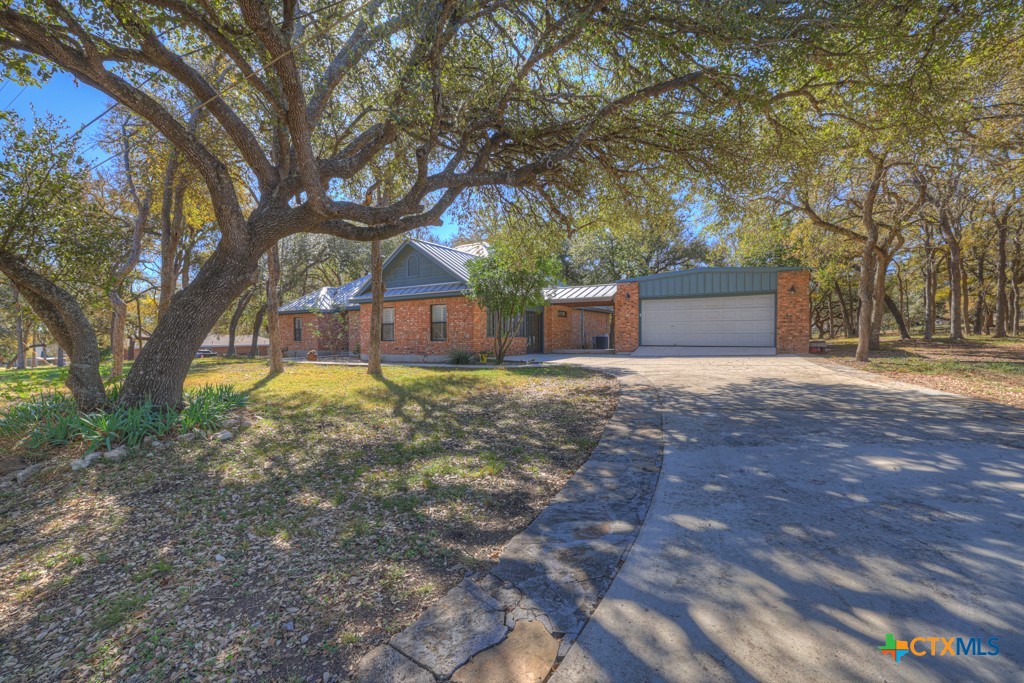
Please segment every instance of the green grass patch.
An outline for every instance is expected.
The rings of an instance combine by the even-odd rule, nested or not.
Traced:
[[[122,623],[143,607],[147,598],[143,595],[132,593],[123,593],[106,601],[105,609],[95,622],[96,627],[101,630],[108,630]]]

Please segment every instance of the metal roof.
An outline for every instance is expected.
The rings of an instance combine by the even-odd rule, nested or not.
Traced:
[[[450,283],[442,283],[392,288],[386,290],[384,296],[385,301],[400,299],[419,298],[425,298],[429,296],[452,296],[461,294],[467,290],[467,285],[462,282],[452,282]],[[368,303],[372,301],[371,293],[367,293],[350,300],[356,303]]]
[[[363,285],[369,281],[370,275],[364,275],[363,277],[338,287],[325,287],[306,295],[279,308],[279,313],[327,312],[358,309],[358,305],[353,304],[351,300],[354,295]]]
[[[597,285],[565,286],[549,288],[544,290],[544,297],[547,302],[553,304],[592,301],[604,301],[613,299],[617,290],[617,284],[601,284]]]
[[[463,281],[467,281],[469,276],[467,266],[468,262],[474,259],[477,255],[449,247],[429,242],[413,239],[408,242],[419,249]]]

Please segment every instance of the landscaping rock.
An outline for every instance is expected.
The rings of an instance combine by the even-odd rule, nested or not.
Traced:
[[[356,668],[357,672],[354,680],[358,683],[435,683],[435,677],[405,656],[388,645],[383,645],[372,650],[361,658]]]
[[[225,441],[230,440],[234,438],[234,434],[230,431],[226,430],[222,430],[215,433],[211,436],[211,440],[221,441]]]
[[[103,452],[99,452],[97,451],[84,456],[81,458],[71,462],[71,469],[75,471],[87,468],[96,460],[102,456],[103,456]]]
[[[227,429],[237,427],[240,423],[239,419],[233,417],[224,419],[220,424],[221,428]]]
[[[194,432],[188,432],[177,437],[178,441],[188,442],[193,441],[196,437]]]
[[[448,677],[477,653],[503,640],[508,631],[504,621],[504,612],[498,602],[470,580],[463,580],[442,599],[427,609],[418,621],[392,639],[390,644],[398,651],[441,677]]]
[[[127,450],[123,445],[116,448],[105,452],[102,456],[104,459],[113,462],[121,462],[126,458],[128,454]]]
[[[45,463],[37,463],[19,471],[16,476],[16,479],[19,485],[23,485],[42,471],[45,467]]]
[[[468,663],[456,671],[451,679],[452,683],[540,683],[545,680],[553,665],[559,649],[559,641],[550,635],[545,627],[538,621],[518,622],[507,638],[496,646],[479,653]]]

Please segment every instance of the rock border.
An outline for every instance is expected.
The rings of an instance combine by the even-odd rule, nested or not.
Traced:
[[[602,370],[620,379],[618,407],[605,428],[598,446],[552,501],[526,529],[508,542],[492,570],[480,576],[465,579],[429,608],[413,624],[367,654],[356,664],[355,680],[367,683],[431,683],[461,679],[460,670],[483,651],[500,656],[507,682],[545,679],[574,643],[622,565],[637,536],[651,504],[661,471],[664,448],[664,433],[658,392],[646,377],[633,371]],[[507,638],[519,622],[541,622],[558,653],[549,661],[537,657],[537,637]]]

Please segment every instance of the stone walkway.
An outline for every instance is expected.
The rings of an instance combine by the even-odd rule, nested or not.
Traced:
[[[552,503],[522,532],[507,544],[492,570],[480,577],[466,579],[424,612],[418,621],[366,655],[358,665],[356,679],[368,683],[431,683],[438,681],[521,683],[544,681],[554,664],[568,652],[614,579],[647,514],[660,473],[664,439],[658,393],[644,376],[623,368],[607,368],[620,379],[621,392],[617,408],[591,458],[573,475]]]

